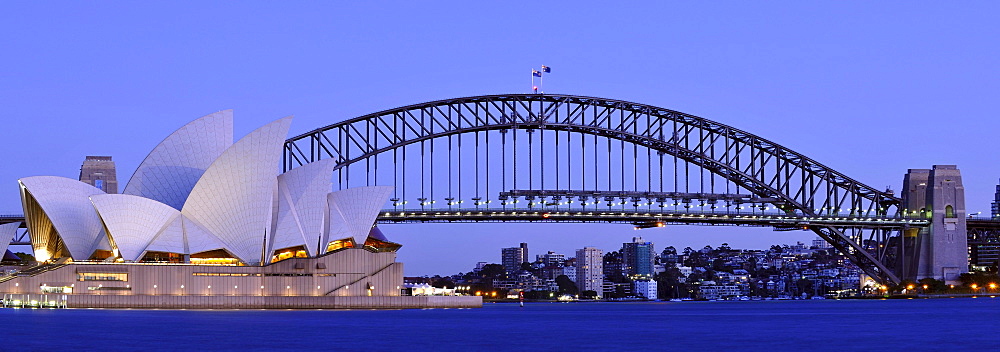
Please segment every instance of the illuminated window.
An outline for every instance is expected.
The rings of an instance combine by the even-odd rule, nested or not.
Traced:
[[[331,241],[328,245],[326,252],[330,252],[342,249],[351,248],[355,248],[355,241],[351,238],[338,239],[340,240]]]
[[[105,260],[107,259],[115,256],[113,252],[108,250],[96,250],[91,256],[89,259],[92,260]]]
[[[213,273],[197,272],[191,274],[194,276],[202,276],[225,277],[241,277],[256,276],[260,276],[259,274],[241,273]]]
[[[296,246],[282,249],[275,251],[271,258],[271,263],[273,263],[292,258],[308,258],[309,256],[304,246]]]
[[[48,286],[44,285],[42,286],[41,287],[41,292],[44,293],[72,293],[73,291],[73,287],[69,286]]]
[[[129,287],[117,287],[105,286],[101,286],[93,287],[95,286],[91,286],[86,289],[93,291],[101,290],[116,291],[128,291],[132,289]]]
[[[184,263],[184,255],[177,253],[165,252],[147,251],[141,260],[143,262],[150,262],[173,263]]]
[[[240,261],[226,251],[219,249],[221,250],[216,250],[198,253],[191,255],[191,264],[210,265],[243,265]]]
[[[191,258],[191,264],[208,265],[239,265],[240,263],[238,259],[234,258]]]
[[[384,241],[370,237],[368,237],[365,243],[364,249],[374,252],[394,252],[398,251],[402,246],[399,244],[387,241]]]
[[[128,273],[78,273],[78,281],[128,281]]]

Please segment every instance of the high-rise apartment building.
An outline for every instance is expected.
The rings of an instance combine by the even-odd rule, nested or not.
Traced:
[[[646,242],[640,237],[634,237],[631,243],[623,243],[621,251],[623,267],[623,271],[628,278],[632,280],[651,280],[654,274],[655,254],[654,246],[652,242]]]
[[[520,271],[522,263],[528,262],[528,248],[527,243],[520,243],[519,247],[503,248],[502,251],[502,264],[507,272],[510,274],[514,274]]]
[[[109,194],[118,194],[118,185],[116,177],[116,173],[115,164],[111,156],[86,156],[80,170],[79,181],[89,184]]]
[[[994,200],[991,204],[991,219],[1000,219],[1000,183],[996,187],[995,196]]]
[[[592,247],[586,247],[576,251],[576,258],[575,262],[577,271],[576,280],[577,286],[580,291],[595,291],[599,296],[603,296],[603,252],[599,249]]]

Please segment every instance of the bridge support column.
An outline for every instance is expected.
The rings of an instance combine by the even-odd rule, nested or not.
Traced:
[[[931,219],[931,226],[921,229],[904,229],[899,249],[897,264],[897,273],[906,280],[917,280],[925,278],[944,280],[948,284],[958,284],[959,275],[968,271],[969,265],[964,197],[964,190],[960,172],[955,165],[934,165],[932,169],[910,169],[904,178],[903,203],[907,216],[918,216]]]

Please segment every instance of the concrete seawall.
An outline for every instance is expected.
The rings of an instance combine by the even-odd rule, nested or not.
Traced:
[[[422,308],[482,308],[482,298],[475,296],[388,296],[378,297],[336,296],[177,296],[155,295],[67,295],[67,308],[114,308],[153,309],[399,309]]]

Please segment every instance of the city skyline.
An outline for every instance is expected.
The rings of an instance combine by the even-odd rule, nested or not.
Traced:
[[[3,58],[0,110],[11,132],[0,143],[9,158],[0,174],[0,212],[20,212],[16,179],[40,174],[77,178],[81,159],[88,155],[112,155],[124,185],[147,151],[166,136],[168,131],[194,117],[232,108],[241,116],[234,135],[242,136],[276,116],[297,114],[290,136],[371,112],[433,100],[493,93],[529,93],[528,71],[544,64],[554,68],[543,89],[548,93],[588,95],[645,103],[700,116],[754,133],[801,153],[875,188],[900,190],[905,170],[928,168],[935,164],[955,164],[963,173],[967,210],[988,215],[1000,168],[984,145],[999,127],[989,101],[995,96],[998,48],[986,44],[999,34],[990,17],[998,4],[974,4],[960,8],[898,2],[859,7],[839,4],[731,4],[708,10],[682,4],[641,6],[628,4],[595,12],[586,6],[543,11],[533,6],[492,7],[480,3],[433,11],[414,4],[341,6],[337,5],[243,6],[209,5],[197,12],[156,5],[133,7],[108,4],[13,4],[2,16],[1,28],[14,35],[2,39],[12,55]],[[386,235],[403,245],[399,260],[406,264],[407,276],[462,271],[495,249],[527,242],[536,248],[565,253],[588,246],[608,249],[639,235],[659,246],[696,247],[725,243],[748,249],[813,239],[813,232],[774,232],[767,228],[720,228],[681,226],[634,231],[627,225],[569,224],[417,224],[381,226]],[[404,24],[417,17],[440,16],[449,20],[413,26]]]

